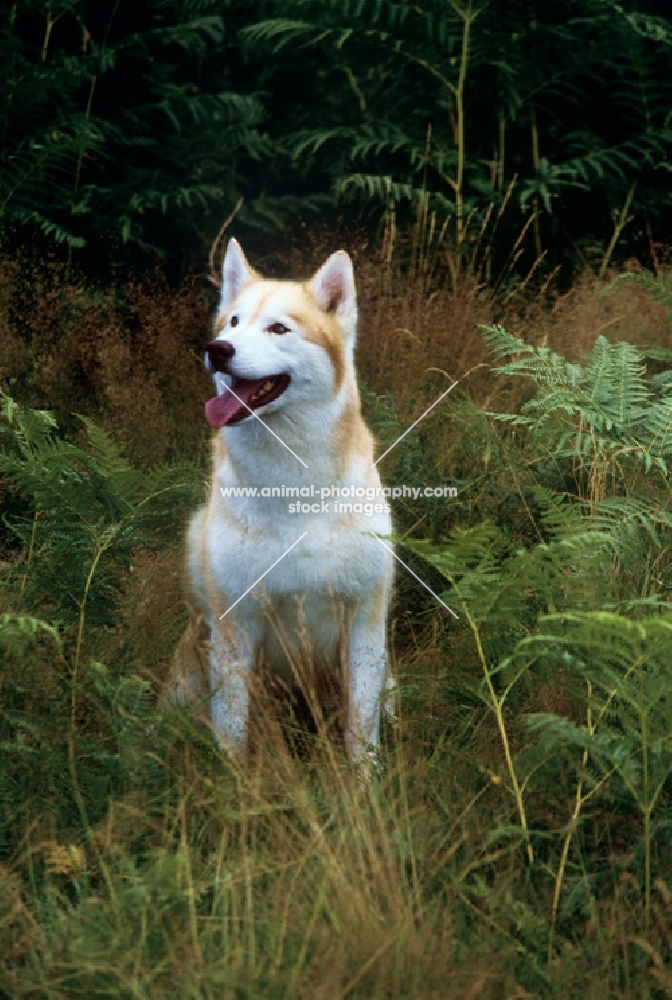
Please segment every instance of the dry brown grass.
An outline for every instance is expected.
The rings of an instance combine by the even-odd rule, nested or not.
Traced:
[[[520,402],[506,387],[496,386],[488,371],[487,356],[478,326],[496,321],[529,343],[546,346],[573,361],[580,361],[589,353],[599,334],[613,342],[626,341],[642,347],[669,346],[670,336],[665,307],[653,301],[642,288],[631,282],[620,282],[606,294],[602,294],[617,272],[613,269],[602,281],[589,272],[581,275],[568,293],[545,292],[542,296],[512,297],[503,302],[492,299],[491,293],[466,275],[458,290],[422,275],[410,282],[396,274],[391,290],[386,293],[383,262],[364,261],[358,273],[360,307],[359,368],[364,378],[377,388],[388,387],[404,410],[409,402],[414,410],[425,397],[432,398],[429,386],[437,389],[460,378],[460,388],[479,402],[507,410]]]
[[[606,295],[602,294],[618,271],[613,268],[602,280],[588,271],[578,276],[570,291],[556,296],[550,304],[537,302],[528,303],[518,319],[513,316],[506,317],[504,326],[535,343],[542,343],[574,362],[581,362],[591,350],[596,338],[601,334],[614,343],[626,341],[640,347],[670,346],[670,333],[665,307],[653,301],[640,286],[633,282],[619,282]],[[637,262],[631,262],[619,271],[640,269]]]
[[[192,996],[222,997],[373,998],[402,997],[425,1000],[454,996],[492,1000],[515,995],[515,978],[491,940],[461,951],[454,902],[442,873],[454,872],[458,892],[460,866],[475,871],[489,863],[482,832],[457,811],[448,837],[443,828],[450,791],[443,789],[441,810],[431,798],[426,769],[407,774],[401,757],[380,788],[354,782],[342,764],[327,753],[310,777],[272,737],[247,768],[223,773],[197,766],[188,755],[172,761],[180,776],[182,792],[174,807],[152,818],[149,803],[137,797],[114,803],[88,851],[51,839],[31,848],[34,864],[43,859],[47,869],[44,910],[22,900],[16,878],[0,869],[0,942],[12,951],[11,971],[4,981],[15,998],[31,996],[43,984],[68,980],[68,996],[87,996],[97,982],[108,996],[127,996],[133,982],[147,997]],[[90,902],[66,910],[48,938],[35,929],[46,920],[59,892],[77,892],[88,898],[87,878],[97,892]],[[131,843],[152,843],[139,867],[129,859]],[[412,782],[414,805],[410,812],[407,795]]]
[[[92,289],[82,279],[68,278],[66,266],[55,260],[12,259],[0,256],[0,385],[21,402],[32,407],[53,410],[72,431],[77,426],[70,416],[78,411],[92,417],[113,434],[117,442],[132,461],[141,466],[177,458],[201,458],[207,438],[199,402],[207,396],[207,383],[200,354],[210,320],[208,296],[191,281],[178,291],[170,289],[158,275],[102,292]]]

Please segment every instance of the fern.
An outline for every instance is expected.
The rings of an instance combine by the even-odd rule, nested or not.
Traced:
[[[530,796],[563,761],[576,774],[573,803],[556,862],[548,954],[552,956],[555,925],[570,863],[570,846],[586,803],[618,777],[642,814],[644,825],[646,921],[651,913],[653,818],[672,770],[672,746],[669,742],[672,622],[666,584],[670,571],[669,548],[672,518],[667,501],[667,466],[672,448],[670,440],[670,373],[648,377],[641,353],[628,343],[613,345],[600,336],[584,365],[573,364],[546,348],[532,347],[498,326],[482,328],[500,376],[529,378],[537,391],[517,415],[495,413],[490,416],[525,432],[515,438],[523,453],[504,451],[534,530],[524,544],[514,540],[503,524],[488,522],[457,529],[439,541],[399,539],[397,543],[421,558],[445,583],[430,582],[443,601],[458,612],[465,631],[461,658],[479,664],[480,680],[466,683],[494,717],[506,765],[506,782],[518,819],[508,831],[522,836],[530,862],[535,858],[535,835],[529,819]],[[520,691],[530,690],[535,676],[548,677],[558,675],[577,703],[585,703],[585,722],[552,713],[536,713],[529,718],[529,743],[516,754],[507,713],[516,706]],[[555,489],[540,484],[543,479],[556,483]]]
[[[12,518],[11,527],[26,547],[27,558],[38,565],[29,566],[24,600],[35,608],[59,595],[56,609],[51,612],[52,620],[66,627],[86,614],[93,622],[110,622],[114,614],[115,566],[120,563],[128,566],[133,548],[139,545],[156,545],[160,536],[174,521],[176,500],[194,498],[197,478],[194,469],[173,467],[141,473],[129,466],[107,434],[83,417],[92,451],[85,451],[55,436],[55,423],[49,413],[23,409],[3,393],[1,400],[6,423],[3,430],[14,446],[0,453],[0,465],[7,480],[26,498],[32,518]]]
[[[477,622],[485,638],[501,656],[502,648],[512,649],[516,634],[520,637],[543,610],[590,605],[600,592],[606,600],[609,585],[605,576],[616,542],[606,517],[587,521],[578,507],[539,487],[533,492],[540,509],[539,529],[549,539],[529,549],[515,549],[500,529],[487,522],[471,529],[459,530],[439,545],[408,539],[400,541],[404,546],[420,555],[452,585],[443,595],[448,603],[455,602]],[[509,638],[503,643],[504,629]]]
[[[641,814],[644,827],[644,881],[645,933],[649,932],[651,913],[653,816],[666,783],[672,774],[672,707],[669,700],[672,686],[672,617],[669,613],[653,619],[633,621],[620,615],[601,611],[548,616],[539,623],[544,633],[523,642],[521,648],[543,647],[543,655],[565,664],[569,661],[586,682],[589,695],[587,725],[581,726],[552,714],[532,714],[528,721],[530,732],[540,735],[540,748],[547,754],[566,754],[568,749],[580,751],[584,771],[588,760],[601,771],[603,780],[617,773]],[[599,787],[600,779],[593,779],[593,787]]]
[[[153,0],[120,19],[116,3],[94,14],[69,1],[53,8],[3,19],[0,29],[0,50],[3,54],[0,81],[4,112],[0,135],[0,221],[67,243],[74,250],[94,238],[107,242],[115,229],[124,241],[164,251],[167,234],[175,222],[183,244],[185,230],[197,233],[202,247],[207,227],[218,228],[210,213],[224,212],[237,202],[245,178],[238,179],[238,156],[257,158],[270,147],[258,128],[262,113],[257,97],[235,93],[220,48],[234,45],[233,37],[224,35],[224,22],[216,0],[188,0],[177,7]],[[45,30],[41,49],[33,43],[43,17]],[[213,75],[208,65],[216,57],[223,68]]]
[[[335,197],[357,199],[380,210],[394,202],[429,203],[442,224],[448,219],[453,238],[451,252],[463,250],[465,218],[480,226],[488,206],[504,204],[511,177],[517,177],[517,199],[523,213],[537,205],[550,215],[559,196],[577,205],[601,199],[607,228],[612,212],[626,205],[637,213],[663,193],[651,171],[664,168],[670,140],[668,58],[660,39],[653,56],[628,18],[605,19],[601,4],[591,3],[579,21],[569,5],[487,5],[428,3],[421,6],[384,1],[304,0],[299,4],[276,0],[266,8],[268,19],[244,27],[240,36],[252,54],[264,50],[280,61],[290,45],[302,50],[318,81],[329,79],[328,99],[301,103],[312,123],[286,134],[285,147],[292,158],[329,171]],[[596,97],[619,122],[618,138],[597,124],[608,118],[588,112]],[[608,243],[603,260],[605,267],[630,217],[624,212],[617,238]],[[339,113],[331,115],[333,87],[341,77]],[[526,145],[533,131],[532,170]],[[540,125],[561,118],[565,127]],[[536,221],[537,254],[541,253],[540,232]]]
[[[485,523],[471,529],[457,531],[439,545],[405,539],[400,543],[435,568],[450,585],[440,596],[465,619],[473,642],[473,654],[480,667],[481,681],[472,690],[494,715],[506,762],[509,789],[515,804],[530,861],[534,858],[525,802],[525,789],[539,764],[538,757],[514,759],[506,714],[520,684],[524,682],[539,656],[534,650],[525,655],[525,638],[535,632],[542,614],[578,607],[590,608],[595,601],[609,601],[610,536],[599,525],[588,523],[561,498],[541,490],[536,492],[542,510],[541,525],[550,539],[528,549],[514,548],[500,529]]]
[[[538,388],[536,396],[524,405],[520,416],[492,414],[498,419],[529,427],[546,427],[548,443],[554,454],[564,458],[573,457],[596,473],[616,475],[616,464],[632,456],[644,462],[646,470],[656,466],[665,476],[672,451],[672,400],[665,385],[646,378],[642,355],[636,348],[624,343],[613,345],[602,336],[597,338],[589,364],[584,366],[570,364],[546,348],[532,348],[499,327],[482,327],[488,345],[497,359],[519,354],[514,360],[495,369],[499,374],[532,378]]]
[[[43,620],[31,616],[7,613],[0,615],[0,643],[7,649],[15,655],[23,653],[28,645],[42,635],[50,637],[59,651],[62,646],[61,639],[58,629]]]
[[[672,47],[672,30],[669,23],[665,18],[653,16],[652,14],[627,11],[623,5],[613,0],[599,0],[603,5],[624,19],[627,24],[644,37],[656,42],[661,42]]]
[[[44,136],[20,143],[0,164],[0,219],[12,223],[35,223],[44,234],[73,247],[83,246],[84,241],[63,224],[45,214],[49,198],[58,201],[64,180],[68,183],[73,176],[79,156],[98,154],[101,148],[101,136],[97,131],[85,124],[70,134],[64,129],[53,129]],[[45,207],[37,208],[35,203]]]

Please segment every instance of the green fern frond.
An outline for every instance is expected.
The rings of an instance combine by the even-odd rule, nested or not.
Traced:
[[[629,760],[631,789],[635,790],[634,774],[641,774],[631,755],[643,751],[641,719],[648,719],[650,736],[655,732],[662,740],[660,745],[661,757],[651,753],[650,766],[657,762],[659,774],[667,775],[672,768],[672,744],[669,739],[672,708],[669,704],[669,692],[672,686],[672,615],[668,613],[637,620],[604,610],[550,615],[541,620],[547,634],[522,640],[520,649],[543,645],[546,654],[565,659],[568,652],[587,680],[611,698],[601,743],[593,743],[590,748],[593,753],[603,756],[620,770]],[[660,792],[659,780],[655,779],[646,788],[640,787],[636,797],[648,800]],[[609,729],[608,723],[619,720],[623,726],[618,733]],[[546,719],[537,719],[535,723],[541,727],[548,725]]]
[[[641,36],[655,42],[662,43],[668,46],[672,46],[672,30],[667,19],[646,13],[627,11],[621,3],[614,2],[614,0],[601,0],[601,2],[616,12]]]
[[[571,388],[578,385],[583,373],[581,366],[569,362],[563,357],[553,352],[549,348],[532,346],[507,331],[500,325],[482,326],[480,328],[487,345],[495,360],[515,355],[515,360],[493,369],[496,375],[521,375],[531,378],[540,385],[557,386]]]
[[[7,650],[16,655],[23,653],[28,645],[33,642],[42,634],[50,637],[59,651],[62,647],[61,637],[57,628],[45,621],[28,615],[20,615],[9,613],[5,613],[0,616],[0,642]]]
[[[0,415],[8,426],[0,427],[0,432],[10,436],[20,455],[26,460],[33,455],[35,449],[46,445],[52,441],[57,422],[49,411],[22,408],[0,388],[0,402],[1,410]]]
[[[632,345],[625,343],[613,345],[603,336],[599,336],[595,343],[591,359],[582,382],[583,391],[595,409],[595,426],[608,431],[617,426],[633,429],[641,425],[651,401],[651,391],[644,378],[646,370],[641,353]]]
[[[242,39],[252,45],[257,45],[261,43],[270,43],[276,53],[288,45],[302,41],[315,42],[325,37],[326,33],[318,31],[314,25],[309,22],[282,18],[263,20],[256,24],[247,26],[241,30],[240,35]]]
[[[666,475],[668,461],[672,455],[672,415],[670,398],[661,392],[661,386],[647,378],[642,353],[628,343],[612,344],[602,336],[597,337],[588,366],[570,364],[546,348],[530,347],[498,326],[482,328],[488,346],[497,359],[518,355],[511,361],[494,369],[497,374],[520,375],[533,379],[538,393],[522,407],[520,416],[492,414],[495,418],[549,433],[549,444],[557,455],[563,457],[579,456],[597,461],[613,462],[617,456],[629,456],[643,461],[647,471],[655,466]]]
[[[116,563],[128,564],[135,546],[157,546],[167,530],[174,530],[181,503],[192,504],[200,492],[198,473],[192,468],[175,466],[139,473],[124,460],[110,437],[85,417],[80,418],[85,426],[91,450],[85,450],[56,437],[53,418],[48,414],[24,409],[4,395],[1,406],[8,422],[4,429],[15,446],[0,453],[0,470],[13,489],[24,495],[33,518],[13,517],[7,523],[24,544],[34,564],[26,579],[24,599],[35,606],[58,595],[57,619],[66,623],[81,614],[83,602],[90,607],[94,620],[110,620],[118,581],[113,570]]]
[[[145,50],[152,40],[166,47],[175,45],[200,56],[207,52],[206,42],[221,43],[224,35],[224,23],[220,14],[202,16],[183,20],[178,25],[164,24],[159,27],[144,31],[141,35],[135,34],[128,35],[125,41],[125,46],[129,48],[138,47]]]

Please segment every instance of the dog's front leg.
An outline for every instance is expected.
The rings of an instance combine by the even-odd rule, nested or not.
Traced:
[[[221,621],[213,616],[210,622],[210,684],[212,692],[210,708],[213,727],[217,740],[221,747],[232,753],[243,754],[247,748],[249,705],[249,682],[254,663],[254,637],[233,622]]]
[[[355,613],[350,627],[348,666],[348,713],[346,738],[349,755],[355,761],[362,761],[379,745],[380,721],[387,671],[386,626],[386,602],[380,594],[376,600],[364,602]]]

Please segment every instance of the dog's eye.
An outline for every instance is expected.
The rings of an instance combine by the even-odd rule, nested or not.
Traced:
[[[232,328],[237,326],[239,322],[239,319],[237,315],[233,315],[230,319],[230,325]]]
[[[279,322],[275,322],[268,327],[268,332],[275,333],[273,334],[281,335],[285,334],[289,332],[289,327]]]

